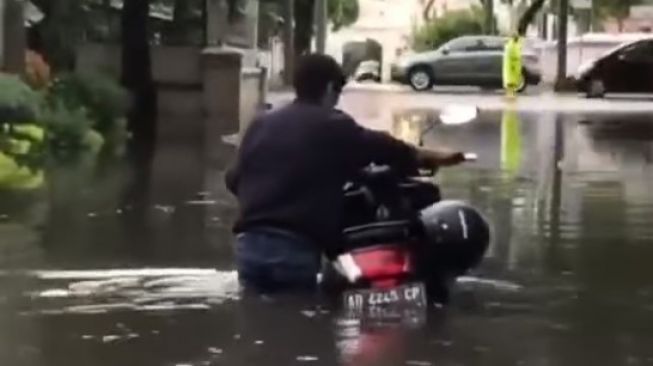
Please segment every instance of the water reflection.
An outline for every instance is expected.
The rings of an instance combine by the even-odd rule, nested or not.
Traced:
[[[0,200],[0,365],[256,365],[260,364],[363,365],[590,365],[653,364],[653,289],[649,262],[653,255],[653,192],[649,189],[653,180],[653,132],[639,115],[570,115],[529,113],[508,109],[500,113],[483,111],[470,123],[454,125],[440,124],[441,110],[398,110],[388,117],[392,131],[406,140],[428,146],[442,144],[478,153],[479,160],[462,167],[444,170],[436,177],[446,198],[469,200],[493,221],[493,243],[483,267],[459,281],[450,308],[432,309],[419,327],[399,323],[367,324],[343,316],[321,303],[250,298],[241,295],[232,267],[230,226],[236,207],[222,184],[225,167],[234,153],[231,144],[212,146],[208,155],[205,148],[166,143],[151,161],[106,161],[60,166],[46,174],[43,187],[32,190],[1,190]]]
[[[501,169],[511,175],[519,170],[521,162],[521,133],[517,113],[514,105],[510,105],[502,112],[501,127]]]
[[[649,336],[643,331],[632,334],[624,319],[650,319],[649,302],[642,303],[634,293],[650,291],[643,280],[651,275],[646,259],[651,238],[650,213],[652,194],[649,189],[652,170],[650,164],[651,138],[646,136],[651,127],[632,124],[628,116],[610,116],[613,122],[606,126],[601,119],[587,123],[574,116],[516,114],[509,110],[502,114],[500,126],[487,122],[490,116],[474,125],[461,127],[465,132],[438,129],[427,143],[452,145],[480,152],[474,171],[444,171],[439,178],[448,196],[468,199],[486,212],[494,220],[495,240],[483,273],[487,276],[514,278],[530,292],[539,285],[562,290],[541,295],[566,310],[553,312],[562,318],[552,328],[571,332],[591,344],[588,337],[610,346],[600,353],[612,361],[603,364],[618,364],[627,362],[648,362],[644,356],[626,355],[613,346],[618,334],[628,334],[629,342],[642,345]],[[584,357],[563,347],[555,364],[572,364],[573,360],[580,362]],[[554,318],[548,309],[536,305],[530,315],[535,318],[543,313]],[[496,173],[498,163],[491,157],[501,155],[501,166],[513,179]],[[498,307],[511,308],[504,296]],[[502,144],[495,142],[499,127]],[[527,296],[528,304],[535,305],[534,299]],[[600,317],[617,316],[608,322]],[[632,317],[624,315],[628,312],[636,312]],[[612,305],[603,307],[601,301]]]

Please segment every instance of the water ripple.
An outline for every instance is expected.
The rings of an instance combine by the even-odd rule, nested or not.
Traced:
[[[25,294],[37,305],[38,313],[45,314],[61,313],[96,314],[117,311],[141,311],[208,310],[213,306],[222,304],[226,301],[239,299],[240,290],[236,272],[205,269],[184,269],[165,268],[161,269],[143,269],[135,270],[127,269],[76,271],[31,271],[22,275],[35,278],[42,282],[38,289]]]

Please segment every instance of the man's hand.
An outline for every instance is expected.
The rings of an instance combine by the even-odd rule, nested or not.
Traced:
[[[466,161],[465,153],[443,149],[436,150],[426,149],[418,149],[418,159],[421,165],[425,167],[433,168],[447,166],[452,166],[457,165]]]

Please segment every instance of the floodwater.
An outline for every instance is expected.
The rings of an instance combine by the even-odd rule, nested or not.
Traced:
[[[30,191],[0,190],[0,365],[69,366],[112,365],[407,365],[418,366],[441,365],[653,365],[653,189],[653,125],[645,115],[593,115],[480,111],[479,119],[468,124],[442,125],[435,110],[396,110],[385,119],[408,139],[418,139],[415,126],[432,128],[423,136],[424,145],[445,144],[477,152],[478,162],[440,172],[437,178],[447,198],[467,200],[484,212],[493,225],[493,242],[483,266],[457,283],[450,306],[430,309],[425,323],[414,326],[367,324],[341,317],[319,303],[289,299],[249,299],[241,297],[232,265],[230,226],[237,208],[220,183],[234,148],[228,145],[214,147],[214,157],[205,160],[194,147],[170,144],[163,146],[152,163],[103,162],[49,169],[45,188]]]

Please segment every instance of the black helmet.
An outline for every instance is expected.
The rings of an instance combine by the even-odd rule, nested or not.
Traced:
[[[441,201],[422,210],[419,217],[425,234],[424,261],[428,267],[449,273],[451,275],[458,276],[479,265],[489,246],[490,234],[489,224],[477,210],[460,201]]]

